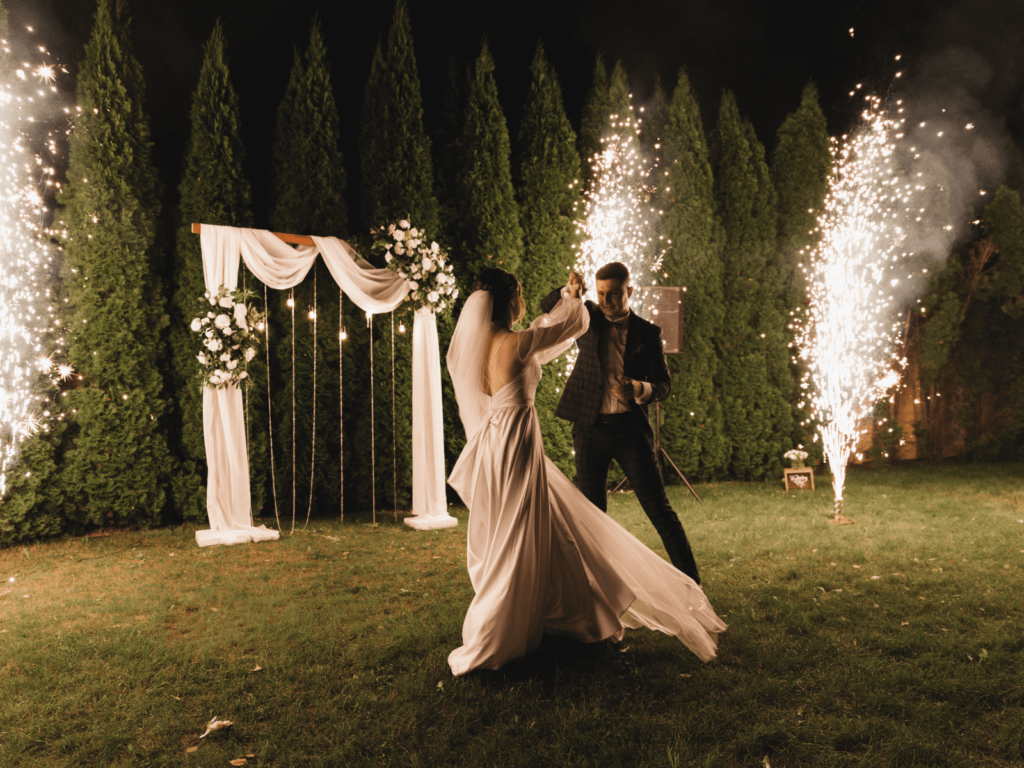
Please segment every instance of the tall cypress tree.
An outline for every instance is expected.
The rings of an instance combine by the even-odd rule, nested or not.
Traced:
[[[720,368],[717,386],[722,395],[725,432],[731,446],[729,467],[733,476],[758,479],[781,465],[780,437],[777,433],[781,395],[771,381],[768,344],[776,339],[767,338],[775,313],[771,295],[773,275],[772,253],[775,245],[774,196],[764,158],[764,151],[747,122],[741,118],[733,95],[727,91],[722,98],[713,149],[716,211],[722,223],[724,236],[723,263],[724,322],[719,341]]]
[[[511,150],[506,121],[499,102],[494,73],[494,61],[485,41],[474,65],[466,99],[459,148],[459,157],[455,196],[455,241],[451,244],[456,275],[464,286],[469,286],[477,273],[484,267],[499,266],[514,272],[518,269],[523,249],[522,230],[511,177]]]
[[[363,223],[366,229],[407,219],[418,229],[425,230],[431,240],[439,239],[439,206],[433,191],[433,168],[430,142],[424,130],[422,103],[408,10],[404,0],[398,0],[386,45],[376,49],[365,93],[361,131],[361,199]],[[380,317],[375,350],[375,402],[381,404],[376,413],[377,461],[382,470],[377,473],[378,498],[392,502],[397,478],[398,504],[407,505],[410,500],[412,457],[411,437],[412,365],[412,315],[400,309],[396,311],[394,339],[389,318]]]
[[[531,66],[531,80],[517,141],[518,159],[516,173],[524,237],[524,254],[521,272],[528,318],[541,314],[540,301],[552,289],[565,283],[574,258],[573,246],[577,241],[575,211],[580,198],[580,159],[576,147],[576,137],[564,109],[561,89],[555,72],[545,55],[543,46],[538,44]],[[571,429],[569,423],[555,417],[554,412],[567,372],[564,358],[547,365],[536,395],[536,405],[548,453],[563,472],[572,477],[575,471],[572,455]]]
[[[772,156],[771,174],[777,197],[778,221],[778,256],[782,286],[781,311],[786,318],[795,320],[802,316],[806,294],[805,276],[800,266],[815,241],[816,218],[822,211],[831,166],[830,145],[826,121],[819,104],[817,88],[809,82],[803,91],[800,106],[784,120],[778,131],[776,146]],[[809,411],[799,406],[798,388],[795,383],[804,375],[802,367],[794,354],[790,363],[790,375],[794,383],[790,391],[790,402],[793,415],[793,440],[812,451],[821,446],[813,441]],[[786,328],[787,345],[795,342],[793,330]]]
[[[185,170],[179,186],[181,221],[178,231],[174,275],[174,296],[170,337],[173,359],[173,377],[181,426],[177,448],[181,464],[174,481],[176,507],[186,519],[204,519],[206,512],[202,487],[206,461],[203,428],[202,395],[198,379],[197,344],[187,325],[196,314],[205,288],[200,241],[189,226],[194,222],[240,227],[252,227],[251,187],[242,170],[245,152],[241,141],[238,98],[231,81],[226,58],[224,32],[218,21],[205,48],[205,55],[191,109],[191,133],[184,161]],[[266,416],[266,366],[260,355],[249,363],[249,383],[246,394],[252,511],[258,516],[266,497],[266,481],[269,468]],[[238,282],[259,295],[258,302],[262,304],[262,290],[251,272]]]
[[[667,112],[661,151],[663,168],[668,172],[663,187],[667,207],[660,226],[667,246],[663,265],[669,285],[685,287],[683,311],[683,353],[668,357],[673,380],[671,396],[663,408],[664,426],[662,436],[667,451],[685,475],[708,479],[722,476],[727,470],[730,448],[725,437],[720,394],[715,385],[720,365],[717,348],[723,320],[723,294],[720,232],[715,217],[714,185],[707,142],[704,134],[698,104],[686,71],[681,69]]]
[[[608,127],[611,110],[609,95],[609,86],[607,69],[602,56],[599,54],[596,59],[590,88],[585,98],[582,113],[579,146],[582,163],[582,171],[585,182],[589,184],[592,174],[591,159],[601,151],[601,139]]]
[[[296,517],[311,509],[328,511],[337,508],[341,478],[337,458],[340,438],[339,411],[339,289],[320,258],[301,285],[294,287],[294,307],[287,306],[288,292],[280,292],[271,302],[270,312],[272,353],[278,362],[273,373],[275,455],[282,458],[277,465],[277,488],[282,510],[291,511],[293,459],[295,463]],[[348,217],[344,197],[346,174],[342,155],[338,147],[340,122],[330,80],[329,65],[319,22],[314,20],[306,53],[296,60],[286,93],[279,110],[273,155],[271,226],[278,231],[341,237],[347,234]],[[359,344],[358,331],[365,324],[356,319],[351,302],[347,302],[349,337]],[[293,393],[295,406],[294,457],[292,450],[292,413]],[[292,354],[294,332],[295,391],[292,387]],[[352,372],[360,368],[346,363],[345,371]],[[360,386],[348,378],[345,385]]]
[[[420,82],[415,58],[410,20],[405,0],[398,0],[385,47],[376,51],[364,99],[360,144],[362,176],[361,181],[361,216],[364,227],[368,228],[406,217],[436,240],[439,235],[438,203],[433,191],[434,177],[430,141],[425,132]]]
[[[151,524],[159,522],[173,468],[165,424],[169,403],[163,396],[161,365],[166,353],[159,333],[167,324],[165,295],[156,276],[162,257],[155,246],[159,209],[156,174],[151,161],[149,123],[143,109],[143,80],[140,66],[129,50],[126,5],[119,4],[116,18],[113,0],[99,0],[95,21],[78,77],[77,101],[81,109],[69,145],[69,182],[64,195],[69,236],[64,249],[63,278],[68,300],[65,317],[70,327],[68,356],[82,378],[79,387],[67,395],[67,410],[72,416],[71,441],[64,459],[64,483],[71,503],[70,518],[81,524]]]

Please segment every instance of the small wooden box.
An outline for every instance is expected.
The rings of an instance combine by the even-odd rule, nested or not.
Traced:
[[[786,491],[795,490],[814,490],[814,475],[813,468],[807,467],[801,468],[784,468],[784,480]]]

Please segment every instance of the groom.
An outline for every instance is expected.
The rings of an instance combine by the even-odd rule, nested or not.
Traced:
[[[585,302],[591,319],[588,331],[578,339],[579,354],[554,415],[572,422],[578,486],[584,495],[602,511],[607,511],[607,480],[610,463],[614,458],[623,470],[640,503],[660,536],[673,565],[700,585],[700,578],[686,534],[666,495],[662,473],[653,446],[653,434],[647,415],[648,403],[666,399],[671,391],[670,376],[661,340],[661,328],[630,312],[629,299],[633,291],[627,266],[614,261],[601,267],[596,274],[597,304]],[[549,313],[561,296],[567,296],[569,288],[555,290],[541,301],[542,310]],[[582,285],[582,279],[574,271],[568,285]]]

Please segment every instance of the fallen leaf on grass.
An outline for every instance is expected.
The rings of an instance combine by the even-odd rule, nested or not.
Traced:
[[[254,672],[258,672],[262,670],[262,668],[261,666],[257,664],[251,672],[256,673]]]
[[[442,690],[443,690],[444,685],[443,681],[442,681],[437,684],[437,689]]]
[[[693,674],[689,673],[682,673],[681,672],[680,677],[689,678],[691,678]]]
[[[233,766],[244,766],[248,761],[244,758],[240,758],[238,759],[229,761],[229,764]]]
[[[193,746],[188,748],[184,751],[187,753],[192,753],[198,750],[198,746]]]
[[[618,650],[622,653],[626,653],[630,650],[630,646],[625,646],[621,648]]]
[[[206,727],[206,730],[200,738],[204,738],[212,732],[218,730],[229,727],[233,724],[231,721],[223,720],[219,720],[215,715],[211,720]]]
[[[901,622],[901,627],[908,626],[910,625],[910,622]]]

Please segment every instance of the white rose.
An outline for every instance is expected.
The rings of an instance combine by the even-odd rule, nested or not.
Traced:
[[[425,257],[422,262],[421,266],[424,271],[429,271],[431,266],[432,262],[429,257]]]
[[[212,312],[208,312],[207,317],[207,318],[211,319],[215,317],[214,313]]]
[[[229,327],[231,322],[231,318],[225,314],[220,314],[215,317],[214,324],[217,328],[223,329]]]
[[[393,235],[395,240],[399,242],[404,241],[406,234],[403,230],[396,230]]]
[[[393,234],[396,228],[395,224],[390,224],[388,228],[388,234]]]
[[[415,281],[411,281],[410,286],[411,290],[414,291],[418,290],[419,286],[417,282]]]
[[[247,378],[248,374],[244,371],[243,371],[239,373],[238,377],[240,380],[243,379]]]
[[[416,228],[412,228],[410,231],[410,235],[414,238],[418,237],[419,235],[419,230]]]
[[[400,243],[395,243],[395,255],[402,255],[406,252],[404,246]]]
[[[247,309],[245,305],[241,303],[236,303],[234,307],[233,313],[236,320],[244,320],[247,314]]]
[[[205,366],[208,363],[204,354],[200,353],[201,354],[197,355],[197,359],[200,364]]]
[[[408,246],[413,250],[417,249],[420,246],[421,242],[419,239],[413,239],[408,242]]]
[[[459,293],[458,289],[455,289],[452,294],[452,296],[453,300],[458,298]]]
[[[438,302],[439,298],[440,298],[439,294],[435,291],[430,291],[427,296],[428,301],[432,304]]]
[[[431,252],[436,253],[440,252],[439,251],[439,246],[437,242],[433,241],[431,244],[430,248]]]
[[[393,257],[389,250],[385,255],[385,257],[386,263],[390,263],[393,261]]]
[[[404,219],[399,221],[399,226],[403,228],[404,229],[409,229],[410,225],[409,221]]]
[[[223,353],[225,354],[220,355],[219,360],[223,362],[227,362],[227,361],[231,360],[231,355],[227,352]]]
[[[237,367],[238,363],[236,360],[231,360],[227,362],[227,366],[228,370],[233,370]]]
[[[218,303],[220,307],[225,308],[231,308],[234,306],[234,302],[230,295],[225,295],[220,298]]]
[[[202,318],[201,323],[204,326],[209,325],[210,321],[211,320],[207,317],[208,318]]]
[[[212,330],[207,330],[204,334],[207,339],[209,339],[213,337],[214,333]]]
[[[244,356],[247,362],[252,360],[256,353],[256,349],[250,347],[245,350]]]
[[[447,306],[446,302],[443,301],[438,304],[438,311],[442,311],[447,308],[445,307]]]
[[[201,330],[202,324],[199,318],[194,318],[190,326],[192,331],[197,332]]]
[[[223,347],[222,342],[218,339],[212,339],[206,342],[207,348],[212,352],[218,352]]]
[[[231,328],[225,328],[221,331],[225,336],[229,336],[232,335],[233,331]]]

